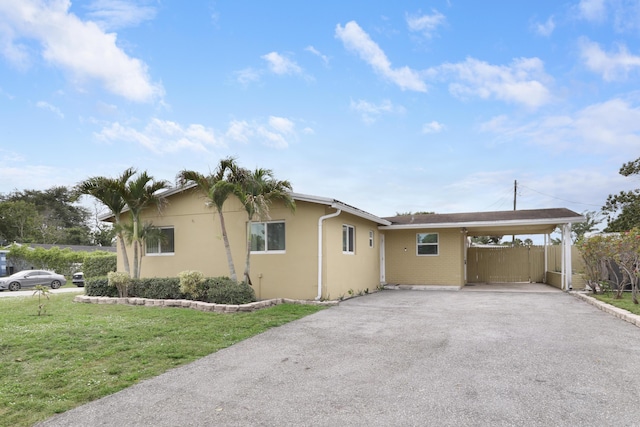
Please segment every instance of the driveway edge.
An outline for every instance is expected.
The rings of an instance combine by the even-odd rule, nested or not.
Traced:
[[[620,308],[614,306],[603,302],[583,293],[577,292],[569,292],[574,296],[598,308],[603,311],[628,322],[635,325],[635,326],[640,327],[640,316],[636,315],[632,313],[627,310]]]

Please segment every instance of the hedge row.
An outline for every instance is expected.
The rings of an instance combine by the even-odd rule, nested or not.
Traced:
[[[152,278],[132,279],[127,293],[129,297],[157,299],[188,299],[220,304],[244,304],[256,301],[254,290],[246,282],[238,283],[226,277],[218,277],[214,278],[207,278],[199,287],[198,291],[199,299],[181,292],[179,278]],[[89,278],[85,284],[85,294],[89,296],[95,296],[118,297],[118,292],[115,286],[110,286],[107,277]]]

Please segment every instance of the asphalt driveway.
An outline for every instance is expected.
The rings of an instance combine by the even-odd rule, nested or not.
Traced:
[[[331,308],[267,332],[168,373],[48,420],[43,426],[315,426],[461,426],[638,425],[640,421],[640,375],[636,374],[640,361],[640,328],[615,318],[563,292],[538,293],[417,291],[387,291],[352,299]]]

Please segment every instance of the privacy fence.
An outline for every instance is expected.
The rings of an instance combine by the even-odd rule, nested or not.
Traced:
[[[544,246],[523,246],[521,247],[472,247],[468,249],[467,264],[467,282],[472,283],[511,282],[531,282],[544,283],[545,269]],[[561,246],[551,244],[548,248],[547,271],[555,272],[561,272]],[[572,269],[574,273],[581,272],[584,264],[578,249],[572,246]]]

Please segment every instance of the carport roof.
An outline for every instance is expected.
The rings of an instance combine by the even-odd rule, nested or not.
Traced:
[[[543,209],[460,213],[438,214],[420,214],[402,215],[383,218],[389,221],[391,225],[378,227],[382,229],[431,229],[454,228],[464,228],[469,235],[543,234],[551,233],[558,225],[582,222],[586,220],[582,215],[565,208]]]

